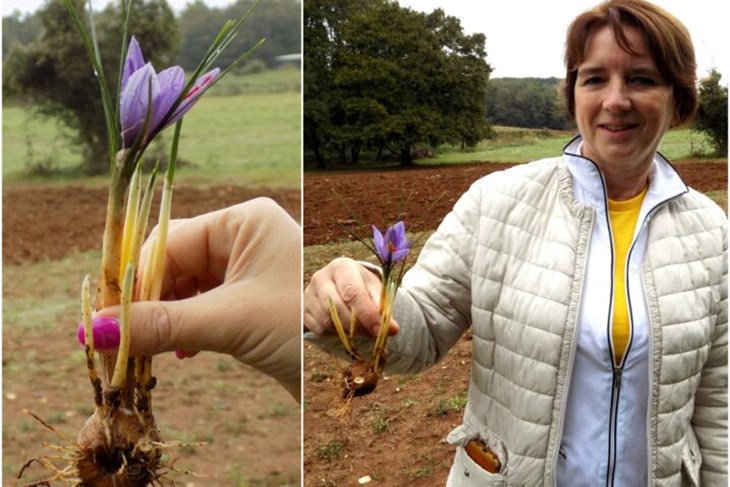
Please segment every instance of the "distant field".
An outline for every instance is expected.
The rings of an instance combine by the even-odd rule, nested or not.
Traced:
[[[207,94],[185,118],[178,157],[185,162],[176,176],[179,181],[286,187],[298,187],[300,183],[300,138],[301,100],[298,88],[299,70],[283,69],[242,77],[225,78]],[[27,179],[30,162],[50,162],[56,178],[63,181],[87,179],[76,170],[80,162],[80,156],[69,143],[68,131],[53,120],[34,116],[32,111],[23,107],[8,105],[3,107],[3,151],[2,173],[4,182],[14,182]],[[167,131],[164,150],[167,154],[171,131]],[[53,179],[40,178],[50,183]]]
[[[419,163],[433,164],[476,162],[527,162],[561,154],[565,145],[576,133],[565,131],[523,129],[507,127],[496,127],[497,138],[482,141],[474,149],[462,150],[458,147],[444,145],[436,151],[435,158],[418,159]],[[658,150],[671,161],[706,158],[710,161],[720,161],[709,157],[711,147],[702,134],[688,129],[669,130]]]

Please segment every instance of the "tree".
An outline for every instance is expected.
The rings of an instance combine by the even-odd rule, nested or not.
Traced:
[[[299,0],[266,0],[257,5],[245,27],[233,41],[230,47],[219,57],[219,65],[228,66],[244,52],[263,38],[267,41],[254,52],[251,58],[264,61],[269,68],[275,65],[277,56],[288,54],[299,53],[301,48],[301,9]],[[219,31],[224,22],[230,19],[239,18],[253,6],[254,0],[239,0],[225,9],[210,8],[200,0],[186,5],[180,16],[180,27],[183,34],[182,46],[179,63],[186,70],[194,69]]]
[[[102,173],[109,167],[106,131],[98,85],[84,46],[62,0],[50,0],[38,14],[42,27],[42,34],[26,46],[13,46],[4,63],[3,70],[4,96],[26,98],[41,114],[58,118],[75,132],[74,141],[81,150],[86,171],[90,173]],[[174,58],[178,39],[178,32],[172,11],[165,0],[145,0],[135,2],[129,26],[130,33],[136,36],[149,60],[159,69],[170,64]],[[121,51],[121,17],[118,6],[110,5],[95,17],[105,76],[115,93],[119,72],[119,55]],[[85,10],[86,0],[73,0],[80,13]]]
[[[486,106],[488,119],[493,124],[517,127],[532,128],[564,129],[570,124],[559,92],[560,80],[556,78],[497,78],[489,81],[487,87]]]
[[[491,70],[484,60],[484,38],[483,34],[465,35],[458,19],[446,15],[440,10],[424,15],[387,0],[370,0],[366,2],[344,2],[332,0],[312,0],[305,3],[304,91],[305,149],[313,154],[320,168],[328,158],[334,157],[341,163],[356,163],[363,149],[380,154],[386,151],[397,155],[402,164],[411,164],[413,147],[422,142],[435,146],[446,142],[475,145],[487,132],[483,101],[486,81]]]
[[[720,85],[721,74],[713,68],[708,76],[700,81],[699,92],[699,107],[695,124],[695,129],[706,134],[712,142],[716,155],[726,157],[728,149],[728,87]]]
[[[17,44],[24,45],[29,43],[34,39],[41,28],[40,22],[37,15],[33,14],[22,16],[20,12],[16,10],[11,15],[3,17],[2,22],[2,55],[4,59],[12,46]]]
[[[207,48],[215,37],[226,19],[222,10],[209,8],[202,0],[197,0],[188,4],[179,17],[179,27],[183,35],[178,63],[187,71],[194,70],[200,60],[205,55]]]
[[[313,154],[317,168],[326,167],[327,154],[332,144],[332,136],[336,130],[333,124],[333,115],[335,102],[339,97],[335,94],[334,73],[339,63],[338,54],[343,47],[342,30],[342,19],[346,18],[350,9],[359,5],[356,0],[308,0],[304,3],[303,14],[303,27],[305,32],[303,46],[304,71],[303,84],[303,136],[305,148]]]

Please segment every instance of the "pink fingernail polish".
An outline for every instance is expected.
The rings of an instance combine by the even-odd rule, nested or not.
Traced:
[[[118,347],[120,340],[120,328],[118,320],[111,317],[97,317],[92,320],[92,326],[95,349],[113,349]],[[77,338],[80,344],[85,345],[85,336],[83,324],[80,324],[77,331]]]
[[[179,359],[181,360],[186,358],[186,354],[185,351],[180,350],[176,350],[175,352],[175,356]]]

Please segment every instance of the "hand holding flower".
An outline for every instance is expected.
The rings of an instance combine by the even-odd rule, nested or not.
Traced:
[[[294,269],[299,269],[300,229],[296,222],[280,207],[270,200],[262,198],[190,219],[170,221],[166,270],[162,285],[162,296],[167,301],[139,302],[131,304],[131,326],[130,355],[135,356],[151,355],[171,351],[213,351],[227,354],[274,377],[298,400],[300,383],[300,324],[299,320],[301,277]],[[101,309],[94,318],[94,338],[98,348],[114,349],[118,344],[114,339],[115,320],[119,315],[119,307]],[[154,237],[154,231],[142,251],[141,268],[149,257],[149,243]]]
[[[337,333],[344,348],[353,361],[343,373],[343,390],[345,399],[374,392],[385,362],[387,336],[398,329],[392,323],[392,315],[396,293],[411,245],[406,236],[404,222],[398,222],[382,233],[374,225],[372,243],[360,239],[379,259],[383,281],[378,280],[362,267],[345,259],[339,259],[314,276],[305,293],[305,300],[309,303],[304,310],[304,323],[308,328],[321,334],[329,328],[333,328]],[[370,358],[366,361],[355,346],[354,337],[358,329],[358,323],[363,324],[375,338]],[[396,264],[400,264],[399,272],[394,272]],[[349,319],[343,319],[343,307]],[[318,320],[328,325],[319,327]],[[350,322],[348,329],[342,324]],[[322,303],[326,295],[326,306]],[[330,320],[324,319],[328,313]]]
[[[378,333],[381,319],[379,301],[382,290],[382,281],[378,273],[349,258],[342,257],[332,261],[313,275],[304,292],[304,327],[320,336],[334,335],[336,333],[328,306],[328,299],[332,299],[340,319],[344,324],[349,322],[351,311],[355,312],[358,322],[358,334],[375,337]],[[388,332],[391,336],[397,334],[398,327],[395,321],[391,321]]]

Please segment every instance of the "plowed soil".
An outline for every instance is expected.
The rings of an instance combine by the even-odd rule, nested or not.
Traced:
[[[3,188],[3,263],[8,264],[60,259],[72,252],[80,252],[100,248],[106,210],[107,189],[103,187],[67,186],[11,186]],[[262,196],[271,197],[299,221],[300,193],[294,190],[275,190],[264,188],[249,188],[237,186],[218,186],[203,188],[181,186],[175,189],[172,208],[172,218],[187,218]],[[151,221],[157,221],[157,207],[153,207]]]
[[[471,364],[471,342],[467,332],[438,365],[419,375],[386,377],[372,394],[354,399],[347,419],[336,415],[333,406],[340,404],[339,369],[345,365],[305,342],[304,365],[304,484],[309,487],[370,485],[385,486],[444,486],[455,450],[443,441],[449,431],[461,422]],[[481,176],[510,166],[502,164],[474,164],[461,166],[422,168],[407,170],[305,174],[304,194],[305,280],[322,263],[337,256],[319,248],[311,253],[306,247],[350,238],[343,225],[352,228],[357,226],[343,205],[343,199],[362,222],[391,222],[404,217],[411,231],[434,229],[469,185]],[[702,192],[719,192],[712,195],[724,209],[727,204],[727,164],[684,162],[675,166],[689,185]],[[333,188],[340,197],[333,196]]]
[[[343,200],[361,222],[391,222],[404,218],[408,223],[410,231],[420,231],[435,228],[452,207],[458,198],[475,181],[484,175],[510,167],[514,164],[479,163],[454,166],[439,166],[383,171],[334,172],[306,174],[304,189],[304,246],[330,242],[349,237],[348,232],[341,226],[356,226],[348,209],[343,204]],[[683,162],[674,165],[689,186],[700,192],[727,191],[727,164],[698,162]]]

